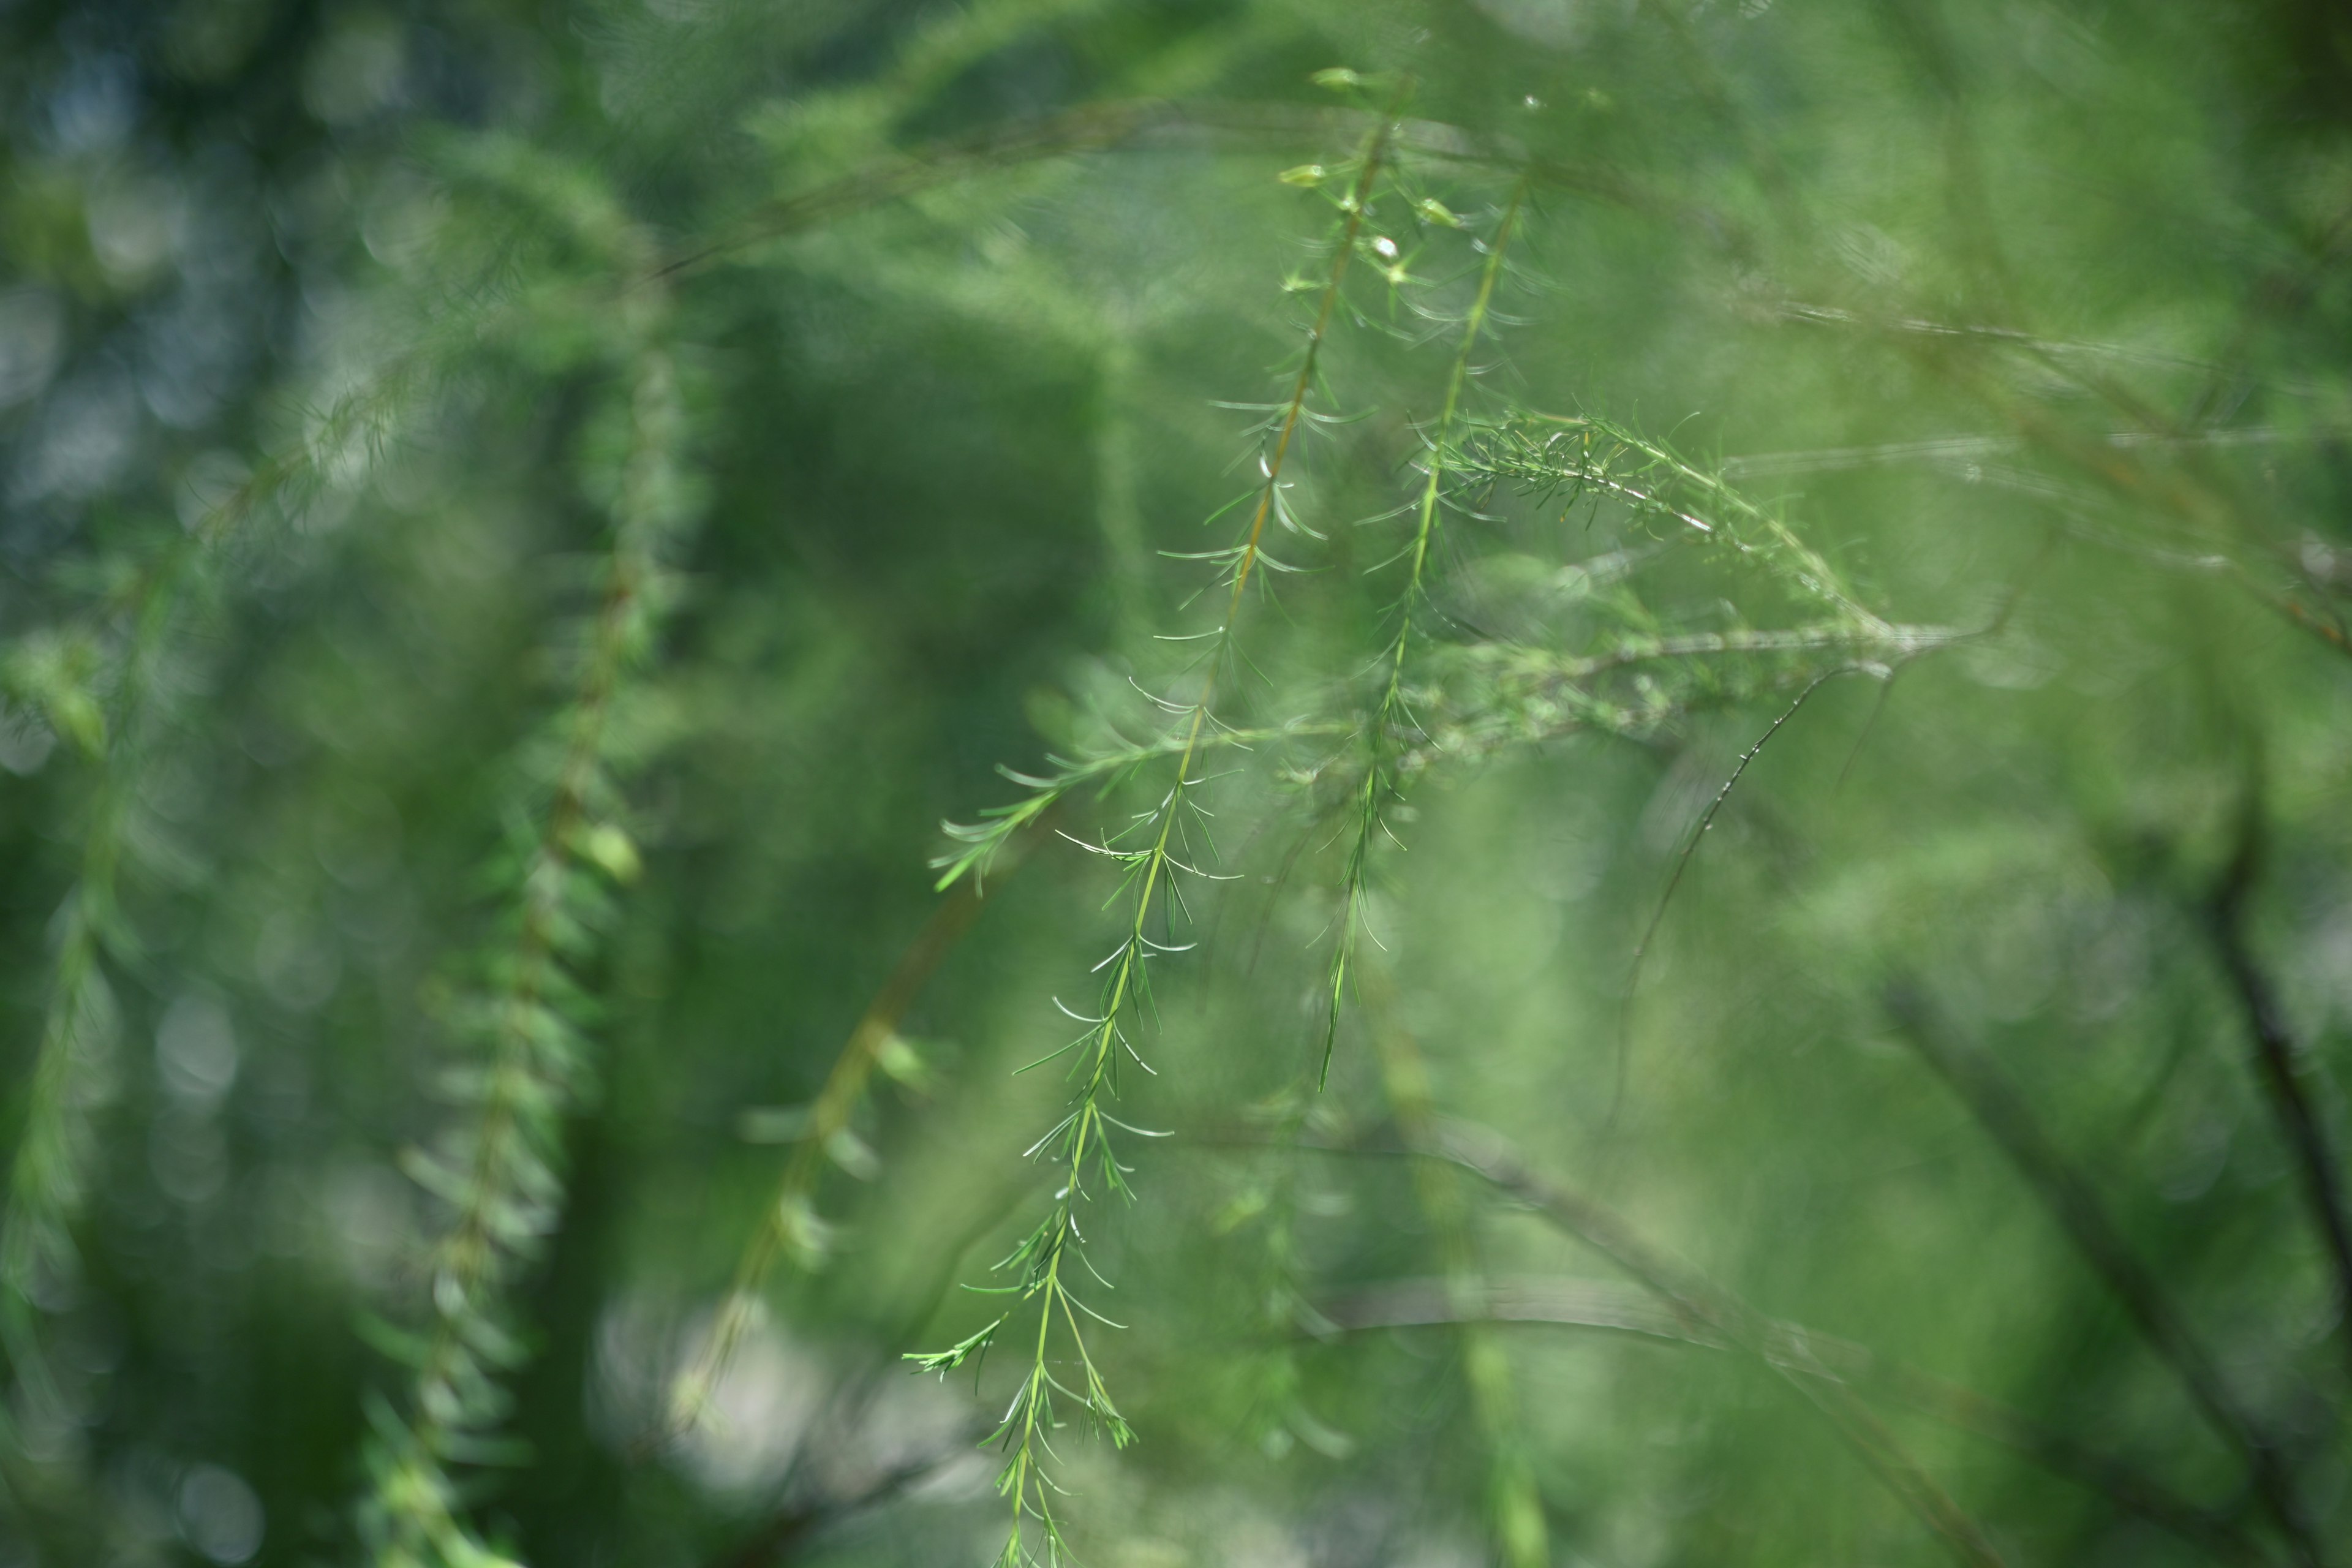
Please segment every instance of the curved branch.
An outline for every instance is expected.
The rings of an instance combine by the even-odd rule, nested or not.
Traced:
[[[1471,1123],[1442,1122],[1423,1152],[1455,1163],[1538,1212],[1549,1222],[1601,1251],[1670,1307],[1677,1317],[1755,1359],[1790,1384],[1855,1451],[1889,1490],[1970,1568],[2000,1568],[2002,1561],[1983,1531],[1908,1455],[1892,1434],[1820,1357],[1809,1341],[1780,1333],[1781,1326],[1756,1312],[1740,1300],[1650,1247],[1615,1214],[1583,1195],[1553,1184],[1529,1169],[1497,1134]]]
[[[1793,1363],[1800,1345],[1807,1348],[1829,1374],[2000,1446],[2091,1490],[2225,1561],[2255,1565],[2267,1561],[2260,1547],[2231,1521],[2186,1499],[2124,1461],[2043,1426],[2018,1410],[1853,1342],[1776,1319],[1770,1333]],[[1464,1302],[1449,1280],[1406,1279],[1372,1287],[1318,1304],[1323,1317],[1344,1331],[1483,1322],[1536,1324],[1616,1332],[1710,1350],[1735,1348],[1709,1329],[1644,1290],[1603,1280],[1539,1279],[1487,1280],[1485,1296]]]
[[[639,281],[658,282],[761,243],[810,229],[839,217],[903,199],[975,175],[1067,155],[1148,145],[1189,136],[1231,136],[1259,145],[1282,142],[1317,144],[1363,138],[1385,118],[1376,111],[1267,103],[1139,100],[1085,105],[1059,113],[1014,120],[925,145],[770,204],[723,235],[699,243],[653,267]],[[1740,230],[1723,214],[1653,191],[1610,169],[1532,158],[1440,121],[1394,120],[1389,139],[1398,150],[1444,161],[1517,169],[1529,183],[1667,219],[1738,248]]]

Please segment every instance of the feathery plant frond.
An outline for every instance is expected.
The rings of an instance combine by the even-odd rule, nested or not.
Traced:
[[[968,847],[940,858],[937,889],[948,895],[856,1026],[809,1110],[776,1192],[745,1250],[701,1351],[673,1384],[665,1435],[683,1433],[701,1419],[734,1354],[757,1319],[761,1289],[778,1263],[788,1258],[813,1268],[824,1263],[830,1232],[814,1209],[816,1189],[827,1163],[856,1168],[870,1166],[873,1157],[851,1131],[852,1114],[876,1070],[899,1082],[918,1082],[925,1069],[896,1029],[927,974],[978,912],[989,875],[1023,852],[1023,840],[1037,836],[1069,795],[1093,789],[1105,795],[1154,761],[1184,753],[1186,738],[1164,736],[1077,763],[1060,761],[1054,773],[1038,778],[1002,770],[1033,793],[1008,806],[989,809],[979,825],[942,824],[944,832]],[[1269,730],[1221,729],[1201,738],[1192,750],[1195,760],[1213,750],[1247,749],[1342,732],[1340,722],[1305,721]]]
[[[1524,175],[1512,187],[1490,238],[1424,458],[1425,474],[1416,509],[1406,574],[1380,696],[1364,731],[1363,780],[1342,879],[1339,925],[1328,969],[1325,1029],[1317,1087],[1327,1088],[1342,1008],[1364,917],[1375,839],[1387,829],[1386,813],[1403,795],[1395,734],[1405,718],[1406,667],[1423,600],[1456,420],[1528,188]],[[1509,1365],[1492,1331],[1469,1324],[1461,1335],[1462,1369],[1490,1467],[1488,1509],[1496,1546],[1508,1568],[1540,1568],[1549,1561],[1547,1524],[1518,1425]],[[1469,1209],[1454,1173],[1425,1162],[1415,1165],[1415,1190],[1424,1218],[1435,1231],[1449,1289],[1466,1300],[1481,1291],[1481,1276]],[[1428,1079],[1416,1045],[1385,1005],[1373,1031],[1382,1093],[1410,1147],[1427,1138],[1433,1111]]]
[[[77,873],[57,917],[48,995],[0,1217],[0,1339],[12,1379],[42,1419],[55,1401],[43,1363],[37,1302],[61,1288],[77,1268],[68,1231],[83,1194],[87,1110],[100,1089],[91,1073],[120,1031],[119,1011],[105,961],[134,958],[139,946],[121,909],[120,880],[131,846],[143,749],[163,719],[153,710],[156,667],[166,658],[194,579],[225,551],[253,546],[247,526],[267,507],[291,517],[379,459],[420,389],[425,359],[414,355],[397,359],[372,383],[339,396],[315,414],[299,438],[196,516],[185,537],[169,541],[97,607],[90,626],[44,628],[17,640],[0,668],[0,687],[21,708],[40,713],[92,773]]]
[[[100,956],[123,942],[116,900],[125,817],[131,805],[122,714],[110,734],[93,697],[62,672],[46,672],[47,709],[58,729],[74,737],[96,774],[77,878],[58,915],[47,1005],[0,1223],[0,1333],[19,1401],[9,1420],[47,1419],[54,1405],[40,1335],[41,1302],[54,1297],[75,1272],[76,1261],[68,1229],[83,1194],[88,1103],[100,1090],[95,1069],[118,1031],[117,1007]]]
[[[69,1232],[86,1192],[89,1110],[106,1095],[107,1063],[121,1029],[108,963],[136,964],[142,948],[123,910],[122,877],[138,852],[142,765],[169,717],[159,700],[159,676],[208,573],[225,552],[252,545],[247,526],[265,507],[293,516],[380,455],[415,391],[404,371],[336,400],[310,423],[302,437],[194,517],[184,535],[168,540],[104,594],[82,623],[45,627],[23,636],[0,658],[0,693],[24,713],[37,713],[89,774],[76,874],[55,919],[47,1001],[0,1213],[0,1347],[18,1404],[0,1422],[60,1418],[42,1342],[43,1302],[68,1291],[79,1265]]]
[[[0,1563],[369,1561],[383,1568],[851,1558],[1050,1568],[1088,1559],[1432,1561],[1858,1561],[2326,1563],[2345,1519],[2342,1141],[2345,714],[2347,72],[2292,4],[2214,29],[2163,8],[1751,5],[973,0],[961,5],[558,0],[544,13],[413,2],[0,9],[0,840],[10,1071],[0,1223]],[[877,873],[1026,718],[1045,753],[946,826],[930,880]],[[995,879],[1060,837],[1094,898],[1004,899]],[[1016,1050],[1049,971],[1098,962],[1066,1032]],[[954,1059],[1030,1066],[887,1114],[887,1082],[947,1089]],[[1532,1321],[1683,1342],[1672,1358],[1500,1326]],[[814,1089],[759,1138],[746,1108],[780,1079]],[[1180,1157],[1139,1159],[1146,1121],[1209,1131]],[[937,1051],[908,1039],[932,983],[954,993]],[[920,927],[870,999],[841,988]],[[959,1307],[965,1247],[1004,1232]],[[1650,1067],[1626,1089],[1636,995]]]
[[[1010,845],[1034,828],[1068,798],[1092,790],[1104,798],[1155,761],[1189,754],[1195,760],[1215,750],[1238,750],[1348,733],[1353,727],[1342,721],[1306,719],[1273,728],[1218,728],[1196,736],[1187,728],[1144,742],[1119,746],[1077,760],[1051,757],[1054,772],[1036,776],[1001,767],[1003,776],[1030,790],[1023,798],[1005,805],[983,808],[977,823],[942,823],[942,832],[963,847],[939,857],[932,864],[939,873],[934,890],[947,891],[967,879],[983,879]]]
[[[1750,499],[1718,473],[1624,426],[1598,416],[1524,416],[1470,430],[1450,456],[1454,470],[1468,481],[1515,489],[1561,513],[1611,502],[1623,509],[1626,545],[1556,569],[1544,591],[1576,607],[1584,624],[1580,647],[1561,647],[1547,634],[1483,636],[1438,645],[1423,664],[1421,686],[1403,689],[1423,715],[1419,742],[1401,756],[1405,772],[1584,731],[1634,736],[1653,735],[1698,707],[1801,688],[1832,668],[1885,676],[1910,660],[1999,630],[1893,623],[1870,606],[1779,512]],[[1681,551],[1732,569],[1734,595],[1698,603],[1701,618],[1775,610],[1763,584],[1779,584],[1794,609],[1830,616],[1780,626],[1738,624],[1722,630],[1686,629],[1694,611],[1662,608],[1639,591],[1646,571]]]
[[[1449,647],[1433,662],[1421,701],[1427,715],[1425,745],[1406,755],[1413,769],[1446,759],[1462,761],[1583,731],[1631,736],[1652,735],[1703,704],[1714,706],[1802,686],[1829,665],[1884,676],[1908,658],[1956,646],[1979,634],[1950,627],[1889,625],[1877,634],[1843,623],[1795,627],[1679,634],[1626,632],[1601,652],[1575,656],[1513,642],[1476,642]]]
[[[1570,507],[1585,495],[1615,497],[1630,506],[1637,521],[1663,525],[1673,537],[1730,550],[1832,607],[1858,628],[1884,635],[1885,624],[1855,596],[1824,558],[1795,533],[1778,513],[1753,501],[1719,475],[1684,458],[1666,444],[1599,416],[1527,416],[1470,432],[1454,462],[1464,476],[1511,482],[1549,498],[1565,491]]]
[[[605,884],[635,880],[639,854],[620,820],[623,804],[611,754],[611,718],[624,685],[645,663],[672,589],[667,564],[694,509],[682,465],[685,427],[677,372],[655,304],[641,309],[625,400],[625,450],[611,489],[612,538],[602,592],[573,686],[548,736],[559,754],[535,823],[511,846],[512,929],[478,990],[452,1007],[453,1022],[482,1049],[482,1060],[455,1076],[471,1114],[461,1141],[446,1155],[415,1152],[404,1163],[413,1177],[456,1211],[430,1266],[431,1329],[400,1346],[415,1368],[407,1411],[384,1420],[362,1523],[383,1568],[487,1568],[506,1560],[480,1542],[467,1524],[454,1467],[498,1462],[506,1453],[497,1431],[509,1403],[501,1381],[523,1358],[523,1342],[509,1318],[509,1292],[562,1210],[562,1118],[587,1089],[593,1068],[585,1023],[593,1005],[580,977],[614,911]]]
[[[1221,678],[1237,654],[1234,641],[1247,589],[1260,562],[1269,519],[1296,527],[1282,496],[1286,468],[1318,383],[1318,366],[1387,158],[1391,117],[1383,115],[1360,152],[1344,195],[1327,274],[1291,390],[1264,427],[1272,437],[1247,524],[1236,545],[1210,554],[1228,589],[1192,700],[1177,710],[1174,772],[1157,804],[1098,849],[1118,862],[1132,914],[1123,941],[1096,968],[1108,974],[1087,1031],[1032,1066],[1076,1053],[1070,1075],[1078,1084],[1066,1114],[1026,1153],[1047,1158],[1061,1179],[1048,1213],[998,1267],[1017,1281],[1005,1289],[1037,1316],[1027,1371],[992,1437],[1008,1453],[997,1483],[1013,1515],[1002,1562],[1058,1563],[1069,1554],[1051,1499],[1057,1487],[1045,1471],[1060,1394],[1121,1447],[1133,1439],[1089,1352],[1078,1313],[1110,1322],[1074,1291],[1076,1267],[1086,1267],[1078,1213],[1093,1179],[1105,1195],[1131,1196],[1111,1133],[1135,1131],[1110,1113],[1121,1051],[1142,1060],[1128,1030],[1150,1012],[1150,961],[1158,952],[1181,950],[1147,935],[1156,908],[1172,922],[1181,898],[1174,879],[1199,870],[1176,856],[1190,849],[1199,811],[1193,766],[1222,726],[1213,718]],[[947,1351],[910,1356],[924,1370],[945,1372],[979,1360],[1013,1317],[1010,1311]],[[1034,819],[1055,792],[1049,785],[995,821],[1010,831]],[[1070,1387],[1053,1368],[1057,1320],[1077,1365],[1081,1387]],[[948,879],[981,863],[1001,837],[982,837],[949,868]],[[1355,85],[1354,73],[1333,73],[1339,85]],[[1029,1543],[1033,1522],[1044,1552]]]
[[[1475,297],[1463,323],[1461,342],[1449,373],[1441,408],[1425,458],[1426,473],[1415,516],[1406,582],[1399,602],[1397,628],[1383,661],[1386,668],[1381,696],[1364,731],[1367,754],[1356,822],[1342,879],[1339,931],[1329,967],[1326,1024],[1318,1081],[1327,1085],[1349,969],[1362,925],[1374,840],[1385,829],[1384,813],[1402,792],[1393,764],[1395,731],[1403,716],[1406,665],[1437,527],[1447,460],[1454,447],[1455,420],[1528,188],[1525,177],[1514,184],[1486,250]]]

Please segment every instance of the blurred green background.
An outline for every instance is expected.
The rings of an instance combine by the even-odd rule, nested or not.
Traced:
[[[475,1562],[476,1542],[530,1564],[989,1563],[1005,1545],[991,1428],[1029,1366],[1034,1308],[974,1371],[912,1371],[1005,1309],[989,1268],[1053,1208],[1058,1176],[1027,1150],[1073,1091],[1053,1065],[1134,911],[1103,842],[1166,796],[1171,759],[1061,803],[981,884],[935,891],[944,835],[1055,767],[1185,728],[1232,542],[1277,460],[1280,504],[1209,723],[1295,731],[1201,765],[1184,881],[1118,1099],[1136,1198],[1083,1202],[1095,1358],[1138,1440],[1118,1452],[1064,1401],[1050,1468],[1067,1547],[1097,1567],[2326,1563],[2351,1556],[2340,1157],[2352,967],[2352,31],[2328,5],[1547,0],[1010,0],[341,5],[0,0],[0,1134],[9,1141],[0,1564]],[[562,863],[561,1016],[494,1310],[435,1304],[457,1210],[408,1150],[480,1163],[488,1060],[468,997],[515,998],[550,855]],[[456,1532],[405,1534],[388,1479],[421,1421],[415,1345],[476,1318],[491,1381],[435,1460]],[[1327,1085],[1318,1088],[1366,729],[1409,605],[1402,715]],[[1825,621],[1771,518],[1909,645],[1757,637]],[[705,1407],[667,1414],[765,1236]],[[1272,437],[1340,258],[1302,435],[1280,460]],[[845,1045],[874,1062],[821,1149],[803,1135]],[[1445,389],[1507,210],[1517,214],[1453,423]],[[1423,590],[1403,563],[1433,450],[1444,472]],[[1501,471],[1549,438],[1606,470]]]

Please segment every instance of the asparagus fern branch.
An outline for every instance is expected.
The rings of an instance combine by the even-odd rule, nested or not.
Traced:
[[[1402,795],[1392,737],[1402,717],[1405,668],[1439,518],[1442,493],[1454,427],[1478,340],[1484,328],[1528,190],[1524,179],[1514,187],[1486,255],[1473,303],[1467,312],[1428,456],[1396,632],[1385,655],[1386,677],[1381,698],[1365,732],[1367,756],[1354,832],[1343,878],[1339,930],[1328,976],[1328,1001],[1319,1081],[1327,1082],[1354,949],[1362,929],[1373,844],[1383,828],[1386,807]]]
[[[520,1343],[503,1324],[507,1290],[560,1216],[564,1191],[557,1166],[562,1121],[589,1074],[589,1047],[576,1022],[588,1001],[576,972],[593,951],[595,929],[609,920],[609,900],[597,879],[633,879],[637,852],[614,819],[618,794],[606,763],[612,711],[625,678],[644,658],[665,593],[663,557],[685,514],[677,462],[683,418],[668,354],[650,346],[638,352],[630,402],[633,448],[619,489],[607,579],[578,678],[561,723],[561,757],[542,817],[520,856],[513,936],[485,989],[462,1008],[464,1021],[483,1037],[487,1058],[466,1086],[475,1104],[461,1158],[450,1161],[418,1153],[406,1162],[411,1174],[457,1209],[431,1266],[432,1328],[408,1349],[415,1364],[407,1414],[386,1424],[362,1520],[380,1568],[488,1568],[506,1561],[480,1542],[465,1521],[451,1466],[500,1458],[496,1428],[508,1404],[499,1380],[521,1359]]]
[[[1051,1500],[1058,1488],[1045,1472],[1059,1394],[1123,1447],[1134,1435],[1114,1403],[1091,1352],[1079,1315],[1111,1323],[1076,1293],[1079,1268],[1101,1280],[1085,1257],[1078,1214],[1093,1183],[1102,1194],[1131,1196],[1113,1131],[1139,1131],[1110,1113],[1121,1053],[1140,1061],[1128,1026],[1150,1008],[1150,962],[1158,953],[1181,950],[1148,935],[1155,908],[1172,921],[1182,901],[1177,876],[1200,869],[1184,859],[1201,819],[1194,765],[1224,728],[1213,716],[1221,679],[1236,654],[1234,640],[1248,585],[1261,563],[1268,519],[1292,523],[1282,492],[1285,472],[1316,384],[1320,357],[1338,313],[1348,266],[1360,243],[1388,151],[1391,120],[1383,116],[1363,146],[1345,195],[1330,264],[1294,383],[1267,426],[1273,437],[1246,528],[1232,548],[1214,553],[1228,589],[1195,697],[1181,708],[1171,731],[1177,766],[1162,795],[1125,833],[1095,847],[1118,863],[1131,916],[1122,940],[1096,968],[1106,974],[1097,1014],[1078,1016],[1087,1031],[1032,1066],[1069,1055],[1076,1086],[1066,1112],[1027,1152],[1048,1160],[1062,1176],[1048,1213],[998,1267],[1017,1281],[1004,1289],[1037,1315],[1026,1372],[992,1437],[1008,1455],[996,1483],[1013,1512],[1002,1564],[1059,1563],[1069,1554]],[[910,1357],[925,1370],[945,1371],[975,1360],[993,1342],[1013,1315],[1012,1310],[948,1351]],[[1008,834],[1043,811],[1046,789],[997,819]],[[1055,1340],[1065,1337],[1079,1372],[1075,1388],[1055,1371]],[[999,837],[982,840],[949,869],[949,879],[981,864]],[[1031,1546],[1033,1524],[1044,1551]]]

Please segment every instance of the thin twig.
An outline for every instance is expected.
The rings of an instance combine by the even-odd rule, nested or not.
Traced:
[[[824,1162],[833,1154],[874,1071],[929,978],[975,921],[985,898],[984,881],[976,876],[961,879],[941,898],[857,1021],[825,1079],[773,1198],[763,1207],[761,1224],[745,1250],[704,1352],[676,1383],[665,1425],[641,1442],[654,1447],[682,1435],[697,1423],[725,1374],[738,1343],[755,1318],[762,1289],[778,1259],[791,1248],[794,1217],[812,1198]],[[1044,830],[1049,816],[1042,816],[1025,825],[997,858],[1000,877],[1018,867],[1025,850]]]
[[[1658,902],[1631,956],[1627,979],[1618,1012],[1617,1047],[1614,1079],[1605,1125],[1613,1125],[1623,1098],[1630,1049],[1631,1012],[1645,959],[1677,889],[1700,844],[1730,794],[1764,747],[1825,683],[1836,677],[1857,672],[1862,667],[1847,665],[1833,668],[1813,678],[1743,753],[1698,820],[1677,856]]]
[[[1598,1249],[1690,1321],[1754,1358],[1789,1383],[1857,1453],[1879,1479],[1968,1568],[2000,1568],[2002,1561],[1979,1526],[1914,1461],[1895,1436],[1804,1342],[1776,1337],[1774,1324],[1727,1291],[1653,1248],[1613,1213],[1583,1194],[1558,1185],[1533,1172],[1496,1132],[1471,1124],[1453,1121],[1440,1125],[1424,1152],[1452,1161],[1537,1211],[1547,1220]]]
[[[1916,985],[1900,982],[1888,989],[1887,1005],[1906,1038],[1962,1100],[2063,1229],[2084,1259],[2109,1288],[2157,1354],[2169,1365],[2208,1423],[2244,1458],[2254,1491],[2291,1544],[2297,1563],[2316,1568],[2326,1561],[2292,1472],[2278,1448],[2245,1410],[2204,1345],[2173,1305],[2158,1280],[2116,1230],[2094,1189],[2042,1130],[2020,1091],[1979,1049],[1957,1038],[1933,1014]]]
[[[850,1495],[802,1503],[782,1509],[719,1559],[721,1568],[758,1568],[790,1562],[792,1554],[824,1531],[856,1516],[889,1504],[971,1454],[974,1436],[966,1433],[937,1449],[908,1458],[883,1472],[864,1488]]]
[[[2256,1074],[2280,1131],[2294,1157],[2314,1225],[2333,1269],[2338,1307],[2337,1333],[2352,1355],[2352,1333],[2345,1332],[2342,1313],[2352,1310],[2352,1225],[2348,1225],[2341,1192],[2339,1163],[2304,1083],[2306,1057],[2292,1032],[2273,984],[2253,954],[2246,929],[2247,905],[2261,868],[2265,837],[2258,793],[2248,791],[2233,854],[2206,907],[2207,925],[2222,968],[2240,1004],[2254,1047]]]
[[[1453,125],[1338,107],[1309,109],[1277,103],[1146,99],[1085,105],[1060,113],[1012,120],[886,157],[865,168],[769,205],[723,236],[698,241],[655,266],[637,281],[656,283],[746,248],[972,176],[1066,155],[1111,151],[1186,134],[1234,134],[1260,146],[1276,142],[1317,145],[1364,135],[1382,124],[1392,144],[1433,159],[1515,170],[1528,183],[1675,221],[1696,233],[1719,238],[1738,236],[1737,225],[1725,215],[1646,188],[1612,170],[1528,156],[1523,150],[1491,143]]]
[[[2226,1518],[2187,1500],[2125,1461],[2042,1426],[2022,1412],[1838,1336],[1776,1319],[1770,1331],[1784,1347],[1805,1346],[1831,1374],[1963,1430],[1990,1440],[2153,1522],[2225,1561],[2257,1565],[2267,1561],[2259,1544]],[[1539,1324],[1622,1333],[1706,1349],[1733,1349],[1726,1340],[1645,1290],[1602,1279],[1489,1279],[1483,1297],[1465,1301],[1453,1280],[1407,1279],[1365,1288],[1317,1304],[1322,1318],[1344,1331],[1483,1322]]]

